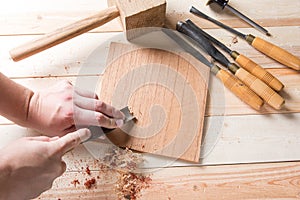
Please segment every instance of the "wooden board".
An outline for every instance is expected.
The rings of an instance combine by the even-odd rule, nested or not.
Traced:
[[[158,49],[140,48],[123,44],[112,43],[108,59],[108,63],[101,84],[101,89],[99,93],[100,99],[113,105],[118,108],[129,105],[138,122],[121,129],[126,133],[121,137],[119,132],[109,134],[109,138],[116,144],[121,146],[125,146],[135,150],[176,158],[197,162],[199,161],[201,140],[206,102],[207,90],[207,86],[209,75],[209,68],[189,57],[185,58],[174,53]],[[186,59],[193,60],[197,63],[197,68],[193,63]]]
[[[238,199],[271,199],[275,200],[290,199],[300,199],[300,162],[289,162],[287,163],[257,164],[247,165],[239,165],[200,167],[177,167],[162,169],[153,172],[147,173],[152,180],[147,188],[143,188],[141,191],[136,193],[137,199],[148,200],[152,200],[161,199],[165,200],[202,199],[212,200],[221,199],[227,200]],[[116,186],[121,175],[117,172],[100,170],[92,170],[91,177],[84,173],[84,170],[66,172],[64,175],[56,180],[51,190],[41,195],[39,199],[56,200],[59,198],[63,200],[70,199],[101,199],[114,200],[119,199],[117,194],[120,193]],[[96,187],[89,190],[85,188],[83,184],[85,179],[100,176],[96,181]],[[80,183],[76,187],[71,183],[74,179],[78,179]],[[86,167],[85,162],[78,163],[78,167]]]

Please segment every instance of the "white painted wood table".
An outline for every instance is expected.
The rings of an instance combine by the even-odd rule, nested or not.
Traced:
[[[261,24],[269,30],[274,37],[268,38],[227,12],[217,13],[206,6],[204,1],[189,0],[185,1],[173,0],[168,0],[168,25],[174,25],[177,20],[193,19],[210,33],[228,45],[256,61],[281,80],[286,86],[282,94],[286,100],[286,105],[284,109],[277,111],[267,106],[260,112],[254,111],[225,89],[216,78],[211,77],[209,88],[209,96],[205,119],[206,133],[214,134],[216,138],[215,145],[202,155],[201,161],[196,165],[178,161],[169,166],[159,170],[166,163],[167,159],[147,156],[145,167],[155,169],[151,174],[152,181],[149,187],[141,191],[139,199],[277,199],[300,199],[300,133],[299,129],[300,119],[300,74],[268,58],[255,50],[240,38],[237,43],[232,43],[233,35],[210,24],[194,17],[187,12],[192,4],[206,13],[246,33],[251,33],[266,39],[282,47],[300,57],[300,0],[282,1],[278,0],[252,1],[243,1],[231,0],[230,4]],[[18,0],[11,0],[1,4],[0,10],[0,71],[15,81],[34,90],[43,89],[63,79],[67,79],[75,84],[78,77],[96,81],[101,75],[102,71],[93,71],[94,66],[105,68],[105,55],[99,55],[99,59],[90,59],[90,55],[112,38],[122,34],[119,21],[115,20],[101,27],[22,61],[16,63],[9,59],[8,52],[12,48],[62,26],[96,13],[96,12],[108,6],[104,0],[80,0],[76,1],[64,0],[41,1],[33,0],[24,1]],[[118,199],[115,183],[120,174],[109,171],[101,171],[91,155],[84,147],[81,146],[65,156],[68,167],[66,173],[55,181],[52,189],[41,195],[40,199]],[[20,127],[0,116],[0,148],[19,137],[40,134],[30,130]],[[89,165],[93,176],[100,176],[97,180],[97,188],[90,190],[85,189],[83,182],[88,177],[81,168]],[[76,178],[82,183],[75,187],[71,182]],[[90,67],[93,73],[83,69],[83,67]]]

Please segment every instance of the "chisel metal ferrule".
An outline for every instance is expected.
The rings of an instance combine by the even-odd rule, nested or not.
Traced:
[[[234,63],[230,63],[228,66],[229,71],[233,73],[234,74],[236,74],[237,70],[241,68],[240,67]]]
[[[241,55],[236,51],[231,51],[230,56],[231,54],[231,56],[235,61],[238,57],[239,56]]]
[[[214,64],[211,68],[211,72],[216,75],[217,73],[218,75],[218,71],[219,72],[221,68],[219,66],[215,65]]]
[[[248,34],[248,36],[247,34],[245,38],[247,42],[251,45],[253,42],[255,38],[256,37],[250,34]]]

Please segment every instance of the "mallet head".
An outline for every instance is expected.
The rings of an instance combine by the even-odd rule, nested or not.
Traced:
[[[130,31],[130,30],[143,28],[150,27],[163,27],[165,21],[166,9],[166,0],[108,0],[108,6],[116,5],[119,10],[120,14],[121,21],[123,25],[123,28],[126,33],[127,39],[130,39],[134,37],[133,35],[136,35],[135,31]]]

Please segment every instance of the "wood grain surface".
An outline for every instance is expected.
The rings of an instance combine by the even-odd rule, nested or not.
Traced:
[[[121,137],[122,132],[116,131],[108,135],[108,136],[115,144],[133,149],[138,151],[178,158],[190,161],[198,162],[200,157],[200,149],[206,104],[207,90],[209,78],[209,68],[190,57],[188,59],[174,53],[158,49],[136,47],[124,44],[112,43],[110,47],[106,69],[100,83],[101,87],[99,94],[100,99],[113,105],[118,108],[128,105],[137,119],[135,124],[128,129],[123,127],[124,137]],[[196,67],[191,60],[195,61],[197,65]]]

